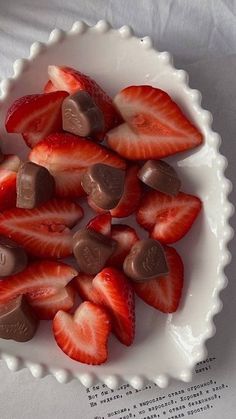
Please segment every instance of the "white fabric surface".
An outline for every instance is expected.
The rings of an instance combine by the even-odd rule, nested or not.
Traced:
[[[220,133],[223,139],[221,151],[228,158],[229,164],[226,174],[233,182],[236,178],[236,167],[235,163],[236,149],[235,134],[236,88],[235,78],[236,70],[236,0],[81,0],[0,0],[0,79],[12,74],[12,64],[14,60],[28,55],[30,45],[36,40],[45,42],[51,29],[58,27],[67,30],[75,20],[82,19],[91,24],[102,18],[106,19],[115,27],[127,24],[131,25],[137,35],[148,35],[153,38],[155,46],[160,50],[167,50],[173,54],[176,66],[189,72],[191,86],[200,90],[203,95],[203,106],[211,111],[214,116],[213,128]],[[95,417],[81,401],[85,390],[74,381],[66,385],[60,385],[51,376],[37,381],[25,370],[15,373],[10,373],[4,363],[0,361],[0,419],[39,419],[43,418],[58,419],[91,419]],[[229,280],[229,287],[221,294],[225,304],[224,311],[216,318],[217,334],[208,344],[210,351],[217,350],[219,371],[227,372],[228,376],[232,374],[230,366],[235,360],[235,350],[232,344],[236,332],[234,327],[236,311],[235,298],[236,287],[235,280],[235,263],[233,262],[226,270]],[[231,200],[235,203],[235,191],[231,195]],[[235,252],[235,244],[231,243],[231,251]],[[226,414],[224,419],[234,419]]]

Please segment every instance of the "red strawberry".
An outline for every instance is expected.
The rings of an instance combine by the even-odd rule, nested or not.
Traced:
[[[84,194],[84,192],[81,186],[81,178],[85,170],[91,165],[97,163],[104,163],[115,167],[125,169],[125,162],[117,155],[104,147],[86,139],[70,134],[60,133],[62,134],[53,134],[49,136],[43,141],[36,145],[29,155],[29,159],[34,162],[47,168],[55,178],[57,195],[61,197],[78,197]]]
[[[5,155],[3,160],[0,164],[0,170],[4,169],[5,170],[16,172],[18,172],[18,170],[20,166],[21,162],[19,157],[16,155]]]
[[[125,180],[124,191],[122,197],[118,204],[115,208],[111,210],[112,217],[117,218],[121,218],[126,217],[130,215],[137,210],[139,206],[142,194],[141,183],[138,178],[137,175],[139,169],[138,166],[132,166],[127,169]]]
[[[88,300],[92,302],[97,303],[99,304],[100,300],[99,299],[98,293],[94,288],[92,283],[94,278],[94,275],[84,274],[86,273],[80,272],[79,273],[75,278],[74,277],[73,284],[79,295],[83,300]]]
[[[48,320],[53,319],[56,313],[60,310],[66,311],[70,311],[74,305],[75,301],[75,290],[70,284],[65,287],[57,290],[56,289],[54,294],[50,295],[37,295],[31,294],[27,295],[27,299],[29,303],[33,308],[37,316],[41,320]]]
[[[27,252],[37,257],[48,258],[62,258],[68,256],[72,253],[72,234],[69,228],[74,226],[83,215],[83,210],[79,205],[68,201],[54,199],[39,207],[32,209],[24,209],[16,208],[3,212],[0,216],[0,233],[12,239],[24,247]]]
[[[108,145],[122,156],[131,160],[146,159],[158,159],[179,152],[194,148],[203,142],[203,137],[196,127],[186,118],[179,107],[170,97],[167,93],[159,89],[149,86],[131,86],[124,89],[115,97],[114,102],[126,122],[115,128],[107,134]]]
[[[130,251],[132,247],[139,239],[139,238],[135,230],[131,227],[127,225],[122,225],[116,224],[118,225],[112,225],[111,232],[111,238],[117,241],[118,245],[116,250],[113,254],[109,259],[107,263],[108,266],[114,266],[120,268],[122,268],[125,257],[127,256]]]
[[[4,211],[13,207],[16,205],[16,172],[9,170],[0,168],[0,211]]]
[[[53,132],[61,131],[62,127],[61,106],[63,101],[68,95],[68,93],[60,91],[50,93],[25,96],[17,99],[9,109],[7,114],[5,123],[6,125],[6,130],[11,133],[22,133],[25,140],[28,146],[32,147],[49,134]]]
[[[125,275],[121,272],[114,268],[105,268],[98,274],[97,274],[93,280],[93,287],[98,292],[100,303],[106,307],[112,319],[113,330],[118,339],[124,344],[128,346],[133,343],[135,332],[135,306],[133,289]]]
[[[106,311],[101,307],[91,302],[84,301],[77,309],[73,316],[63,311],[59,311],[54,318],[53,323],[53,331],[56,342],[63,352],[71,358],[77,361],[88,364],[97,365],[104,363],[107,359],[108,355],[107,344],[111,327],[110,318]]]
[[[131,166],[127,169],[125,178],[124,191],[122,197],[117,206],[110,211],[112,217],[117,218],[123,218],[128,216],[135,212],[139,206],[142,195],[142,190],[141,183],[137,177],[138,170],[139,170],[138,166]],[[90,207],[95,211],[100,214],[104,213],[104,210],[98,207],[88,195],[87,201]]]
[[[48,93],[53,92],[58,90],[49,79],[48,82],[45,84],[44,89],[44,93]]]
[[[31,299],[40,296],[40,298],[46,298],[54,294],[66,286],[77,274],[76,270],[70,266],[63,263],[52,261],[43,260],[38,262],[32,263],[23,271],[17,274],[4,279],[5,280],[0,281],[0,303],[4,303],[20,295],[31,294]]]
[[[104,212],[106,213],[97,216],[90,220],[88,224],[87,223],[87,228],[89,228],[106,236],[110,236],[111,232],[111,224],[112,218],[110,212]]]
[[[165,246],[164,250],[169,268],[169,272],[167,275],[155,278],[148,281],[142,282],[137,283],[133,282],[134,289],[138,296],[142,299],[148,304],[165,313],[171,313],[176,311],[179,305],[180,300],[183,286],[184,268],[181,258],[175,249],[170,247]]]
[[[50,79],[53,84],[56,88],[60,90],[64,90],[71,94],[79,90],[84,90],[88,92],[92,97],[97,106],[103,111],[105,125],[104,132],[97,135],[98,139],[103,139],[105,133],[112,128],[117,125],[120,119],[115,108],[114,108],[112,100],[106,93],[93,79],[86,75],[72,68],[68,67],[62,67],[51,65],[48,70]]]
[[[202,205],[200,199],[192,195],[189,195],[181,192],[176,196],[170,196],[157,191],[150,191],[146,193],[143,202],[137,213],[137,221],[142,227],[150,231],[150,236],[155,239],[167,244],[173,243],[179,240],[188,232],[199,213]]]

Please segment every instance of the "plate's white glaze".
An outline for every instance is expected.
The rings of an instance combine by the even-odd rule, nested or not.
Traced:
[[[128,348],[120,344],[113,336],[110,340],[110,359],[105,365],[93,367],[74,362],[64,355],[55,344],[50,329],[50,323],[42,322],[39,330],[33,340],[24,344],[0,340],[0,354],[12,371],[26,365],[35,377],[40,377],[47,373],[52,373],[59,382],[65,382],[72,376],[78,379],[84,386],[89,386],[96,380],[104,381],[110,388],[116,388],[123,382],[127,381],[135,388],[142,388],[146,380],[151,380],[161,387],[167,386],[170,377],[189,382],[195,364],[206,356],[205,341],[216,333],[212,317],[223,308],[218,294],[228,284],[224,274],[224,268],[231,258],[226,246],[232,235],[232,230],[227,223],[234,207],[226,200],[232,184],[223,176],[227,161],[218,151],[220,140],[219,135],[211,130],[211,114],[200,107],[201,97],[199,92],[188,87],[188,78],[186,72],[174,69],[170,55],[166,52],[159,53],[152,48],[150,37],[140,38],[133,36],[131,29],[125,26],[117,30],[111,29],[105,21],[100,21],[92,28],[81,22],[76,22],[68,33],[55,29],[51,34],[47,44],[36,43],[32,45],[29,59],[15,61],[14,66],[14,74],[12,78],[2,82],[2,95],[0,101],[0,134],[5,152],[16,152],[24,156],[26,151],[20,136],[6,135],[3,123],[8,106],[18,97],[40,91],[47,79],[47,68],[49,64],[67,65],[77,68],[95,78],[111,95],[115,95],[121,88],[133,84],[150,84],[166,90],[181,106],[185,112],[204,134],[206,144],[193,152],[182,154],[169,160],[175,164],[183,182],[182,190],[199,195],[204,204],[204,210],[188,235],[176,246],[183,258],[185,266],[185,280],[184,291],[180,309],[174,315],[165,315],[137,300],[137,330],[135,342],[132,347]]]

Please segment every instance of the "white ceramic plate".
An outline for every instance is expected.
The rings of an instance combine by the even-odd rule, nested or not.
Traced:
[[[51,372],[59,382],[64,382],[75,376],[84,386],[89,386],[96,380],[104,382],[111,388],[117,388],[119,384],[128,381],[134,388],[142,388],[147,379],[153,381],[161,387],[167,386],[170,377],[190,382],[194,365],[206,356],[205,341],[216,333],[212,317],[223,308],[218,294],[227,284],[223,269],[231,258],[226,246],[233,233],[227,222],[233,209],[227,198],[232,184],[223,176],[227,161],[218,151],[220,140],[219,135],[211,130],[212,115],[200,107],[201,97],[199,92],[188,87],[188,78],[186,72],[174,69],[170,55],[166,52],[159,53],[152,48],[152,43],[149,37],[137,38],[127,26],[114,31],[105,21],[100,21],[92,28],[81,22],[76,22],[68,33],[55,29],[51,34],[47,44],[36,43],[32,45],[29,59],[17,60],[14,64],[14,74],[12,79],[2,81],[2,93],[0,105],[1,136],[3,143],[3,150],[8,153],[15,152],[25,157],[26,149],[20,136],[7,135],[4,128],[4,121],[7,108],[17,98],[24,95],[40,92],[47,79],[47,68],[49,64],[67,65],[77,68],[95,78],[112,97],[123,87],[135,84],[149,84],[166,90],[204,134],[205,144],[193,152],[178,155],[170,160],[177,168],[183,183],[182,190],[199,196],[204,204],[204,210],[187,236],[176,246],[183,258],[185,267],[185,280],[183,296],[179,310],[174,315],[164,315],[137,299],[137,330],[134,344],[128,348],[118,342],[113,336],[110,340],[109,362],[100,366],[87,366],[71,360],[55,345],[50,328],[50,322],[42,322],[36,335],[31,341],[24,344],[0,339],[0,354],[12,371],[23,366],[28,367],[34,376],[39,377]]]

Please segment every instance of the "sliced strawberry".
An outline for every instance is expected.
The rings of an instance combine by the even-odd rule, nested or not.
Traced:
[[[200,212],[202,205],[200,200],[198,197],[181,192],[176,196],[172,196],[156,191],[147,192],[137,213],[137,221],[142,227],[150,231],[150,236],[155,239],[163,243],[168,244],[173,243],[181,239],[189,230]]]
[[[102,140],[106,132],[115,126],[116,126],[120,119],[115,108],[114,108],[112,100],[106,93],[93,79],[86,75],[72,68],[68,67],[62,67],[51,65],[48,69],[50,79],[53,84],[56,88],[60,90],[64,90],[71,94],[79,90],[84,90],[88,92],[92,97],[97,106],[100,108],[103,113],[104,117],[104,124],[105,122],[104,132],[98,134],[95,137]]]
[[[20,166],[21,162],[20,158],[16,155],[5,155],[3,159],[0,164],[0,170],[4,169],[5,170],[13,171],[14,172],[18,172],[18,170]]]
[[[51,93],[25,96],[20,98],[15,101],[8,111],[5,123],[7,131],[11,133],[22,133],[25,140],[28,146],[32,147],[52,132],[62,131],[62,125],[61,106],[63,101],[68,94],[67,92],[58,91]]]
[[[13,207],[16,205],[16,172],[10,170],[4,169],[0,169],[0,211],[4,211]]]
[[[73,284],[79,295],[83,300],[88,300],[92,302],[100,304],[99,303],[100,301],[98,293],[93,286],[92,282],[93,284],[94,275],[84,274],[86,273],[80,272],[79,273],[75,278],[74,277]]]
[[[24,209],[16,208],[3,212],[0,216],[0,234],[5,235],[24,247],[28,253],[37,257],[48,258],[61,258],[69,256],[72,252],[72,233],[69,228],[74,226],[83,215],[83,210],[78,204],[68,201],[54,199],[39,207],[32,209]]]
[[[51,81],[52,80],[48,80],[44,87],[44,93],[48,93],[53,92],[58,90],[53,84]]]
[[[122,156],[131,160],[146,159],[158,159],[173,154],[193,148],[202,143],[203,137],[196,127],[186,118],[179,107],[170,97],[167,93],[157,88],[149,86],[131,86],[124,89],[115,97],[114,102],[123,118],[126,122],[115,128],[107,134],[108,145]]]
[[[108,344],[108,338],[111,328],[110,318],[106,311],[101,307],[91,302],[86,301],[79,306],[73,316],[63,311],[59,311],[54,318],[53,323],[53,331],[56,342],[63,352],[71,358],[77,361],[88,364],[97,365],[104,363],[107,359],[108,355],[107,342]]]
[[[167,275],[163,276],[143,282],[137,283],[133,282],[134,289],[138,296],[142,299],[148,304],[165,313],[171,313],[176,311],[179,305],[180,300],[182,292],[184,276],[184,268],[183,263],[180,256],[174,248],[169,247],[165,246],[165,254],[169,269],[169,273]]]
[[[112,218],[110,212],[104,212],[106,213],[97,216],[90,220],[88,224],[87,223],[87,228],[89,228],[94,230],[97,232],[106,236],[110,236],[111,232],[111,224]]]
[[[53,319],[56,314],[60,309],[67,312],[71,310],[75,302],[75,298],[76,294],[74,288],[70,284],[65,287],[60,289],[56,289],[52,295],[41,295],[35,294],[37,295],[31,294],[27,295],[27,299],[29,303],[33,308],[37,316],[41,320],[49,320]]]
[[[110,211],[112,217],[117,218],[122,218],[126,217],[130,215],[137,210],[140,204],[141,199],[142,195],[142,190],[141,183],[137,177],[137,174],[139,169],[137,165],[131,166],[127,169],[126,174],[124,186],[124,191],[122,197],[117,206]],[[104,214],[104,210],[98,207],[93,201],[89,195],[87,201],[90,207],[96,212],[100,214]]]
[[[121,272],[114,268],[105,268],[98,274],[97,274],[93,280],[93,286],[98,293],[101,304],[106,307],[112,319],[112,324],[113,330],[118,339],[124,344],[128,346],[133,343],[135,332],[135,305],[133,289],[125,275]]]
[[[127,217],[137,210],[139,206],[142,194],[141,183],[138,178],[137,175],[139,168],[138,166],[132,166],[127,169],[125,180],[124,191],[122,197],[117,206],[111,210],[112,217],[119,218]]]
[[[56,184],[56,191],[58,196],[63,197],[78,197],[84,195],[84,192],[81,186],[81,178],[85,170],[91,165],[97,163],[104,163],[111,166],[123,169],[125,168],[125,162],[117,155],[104,147],[86,139],[70,134],[61,133],[63,134],[53,134],[49,136],[43,141],[36,145],[29,155],[29,159],[34,162],[47,168],[54,177]]]
[[[15,275],[5,278],[0,283],[0,303],[4,303],[20,295],[31,294],[31,299],[38,297],[45,298],[54,294],[63,288],[77,275],[77,271],[70,266],[63,263],[53,261],[43,260],[43,261],[32,263],[23,271]]]
[[[139,238],[135,230],[131,227],[127,225],[118,224],[116,225],[112,225],[111,232],[111,238],[117,241],[118,245],[117,244],[117,248],[113,254],[109,259],[107,263],[108,266],[114,266],[120,268],[122,268],[125,257],[127,256],[130,251],[132,247],[139,239]]]

